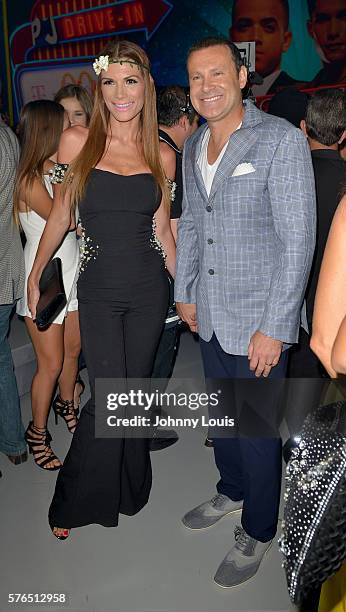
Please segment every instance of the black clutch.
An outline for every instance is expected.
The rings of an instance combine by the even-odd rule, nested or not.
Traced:
[[[39,329],[44,329],[48,327],[65,307],[67,302],[63,283],[61,259],[57,257],[50,261],[43,270],[39,284],[40,296],[37,306],[36,319],[36,324]]]
[[[316,588],[337,571],[346,559],[346,402],[340,401],[330,405],[321,407],[308,416],[302,429],[299,447],[293,450],[292,457],[287,467],[286,505],[282,525],[282,535],[280,539],[280,547],[284,557],[284,566],[289,592],[292,602],[298,605],[306,598],[310,591]]]

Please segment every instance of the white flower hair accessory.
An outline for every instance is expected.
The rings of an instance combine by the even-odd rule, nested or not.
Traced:
[[[150,72],[149,66],[131,59],[121,58],[115,59],[117,58],[110,59],[108,54],[104,56],[102,55],[98,58],[96,58],[93,64],[93,68],[97,76],[99,76],[102,70],[107,71],[110,63],[119,63],[120,65],[127,64],[133,65],[144,69]]]
[[[109,56],[107,55],[104,56],[102,55],[98,58],[96,58],[93,64],[93,68],[96,74],[97,75],[101,75],[100,74],[102,70],[107,71],[109,67]]]

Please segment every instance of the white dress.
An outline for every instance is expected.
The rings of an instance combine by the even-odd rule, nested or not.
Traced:
[[[62,324],[66,315],[66,310],[71,311],[78,310],[78,306],[76,284],[75,280],[76,276],[76,271],[79,264],[79,249],[77,237],[75,231],[69,231],[58,250],[54,253],[54,257],[60,257],[62,262],[63,283],[68,304],[56,318],[52,323]],[[27,303],[27,280],[32,268],[40,240],[46,224],[46,221],[33,210],[26,212],[20,212],[19,217],[21,225],[26,237],[26,243],[24,249],[25,273],[25,283],[24,296],[18,301],[16,310],[18,315],[32,318]],[[47,190],[52,198],[53,190],[50,181],[49,175],[44,175],[44,180]]]

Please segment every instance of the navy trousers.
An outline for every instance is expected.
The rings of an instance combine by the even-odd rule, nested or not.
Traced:
[[[253,405],[248,415],[254,414],[254,408],[262,424],[267,423],[267,435],[256,437],[240,432],[232,438],[214,437],[215,462],[220,473],[220,480],[217,485],[217,491],[227,496],[234,501],[243,500],[242,526],[250,536],[262,542],[270,541],[276,534],[280,499],[282,464],[282,443],[278,433],[274,433],[275,416],[279,413],[279,406],[283,389],[283,380],[273,384],[270,379],[284,379],[286,375],[288,351],[284,351],[277,366],[272,369],[268,379],[257,379],[250,369],[247,356],[230,355],[223,350],[214,334],[209,342],[200,339],[200,343],[205,375],[210,387],[216,379],[255,379],[246,386],[246,381],[234,382],[234,391],[233,396],[237,405],[233,411],[237,421],[243,416],[238,411]],[[250,398],[246,402],[246,393]]]

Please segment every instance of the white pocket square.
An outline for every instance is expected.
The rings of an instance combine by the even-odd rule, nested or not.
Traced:
[[[235,169],[232,174],[232,177],[244,175],[246,174],[255,172],[255,169],[251,163],[240,163]]]

